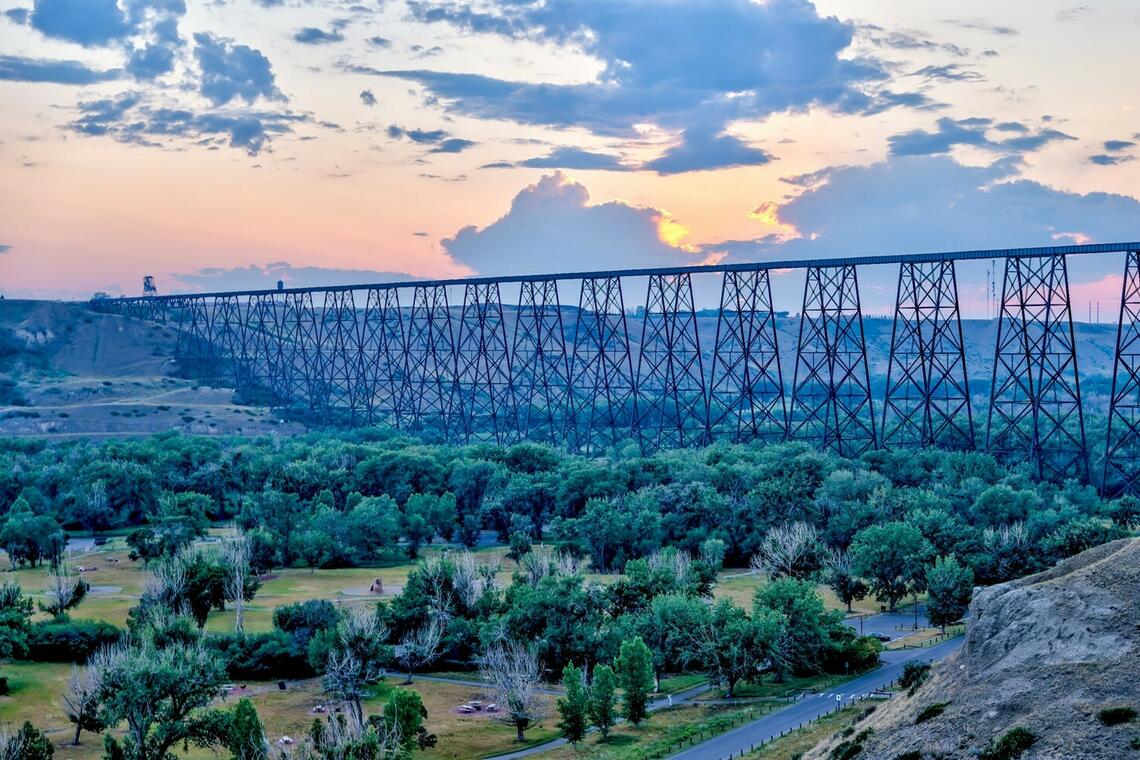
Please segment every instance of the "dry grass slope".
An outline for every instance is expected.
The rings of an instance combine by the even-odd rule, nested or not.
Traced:
[[[903,694],[879,708],[866,724],[874,729],[857,758],[892,760],[900,757],[975,758],[996,738],[1017,727],[1029,728],[1037,739],[1021,756],[1025,760],[1105,760],[1140,756],[1132,744],[1140,734],[1140,721],[1106,727],[1097,714],[1109,707],[1140,707],[1140,539],[1126,539],[1089,550],[1041,574],[985,589],[974,598],[967,640],[960,652],[934,668],[930,679],[911,698]],[[839,738],[832,738],[804,757],[819,760],[829,758]],[[942,713],[917,725],[915,719],[922,711],[939,702],[948,703]]]

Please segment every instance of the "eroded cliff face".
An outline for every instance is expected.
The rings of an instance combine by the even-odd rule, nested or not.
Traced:
[[[1029,729],[1038,738],[1022,758],[1126,760],[1140,755],[1130,744],[1140,733],[1140,722],[1106,727],[1097,717],[1103,708],[1128,705],[1140,712],[1140,539],[1128,539],[1094,548],[1038,575],[980,590],[971,604],[969,630],[962,650],[934,668],[930,680],[911,697],[900,693],[859,725],[873,730],[858,758],[890,760],[918,751],[923,758],[974,758],[990,741],[1016,726]],[[914,720],[921,711],[935,703],[947,703],[941,715],[917,725]],[[826,758],[838,739],[832,739],[806,755],[810,758]]]

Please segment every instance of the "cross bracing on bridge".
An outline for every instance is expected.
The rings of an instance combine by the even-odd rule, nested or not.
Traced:
[[[457,442],[540,440],[590,453],[631,440],[647,451],[726,440],[806,440],[849,456],[871,449],[921,447],[982,448],[1011,463],[1024,463],[1044,479],[1091,478],[1066,258],[1089,254],[1124,253],[1126,257],[1105,459],[1095,474],[1107,492],[1140,492],[1140,243],[1097,244],[474,278],[95,300],[96,310],[178,325],[177,359],[186,372],[312,419],[335,424],[384,424]],[[975,431],[959,302],[956,262],[999,258],[1005,261],[986,428]],[[879,399],[872,388],[859,287],[859,268],[893,264],[899,267],[885,391]],[[790,385],[785,387],[770,274],[783,269],[807,270]],[[700,334],[693,275],[721,276],[714,336]],[[630,285],[647,282],[643,307],[628,303]],[[577,281],[577,308],[563,305],[559,287],[573,289]]]

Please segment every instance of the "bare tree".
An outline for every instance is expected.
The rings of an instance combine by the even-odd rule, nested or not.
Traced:
[[[428,598],[432,616],[438,618],[446,620],[451,618],[455,594],[455,565],[443,556],[426,557],[420,564],[419,571],[422,581],[425,594]]]
[[[371,722],[367,725],[357,725],[350,721],[332,717],[320,726],[320,730],[316,735],[310,734],[304,741],[289,747],[282,748],[278,757],[282,760],[323,760],[362,757],[361,750],[367,748],[369,758],[376,760],[394,760],[404,755],[398,723],[394,721]],[[375,744],[369,740],[375,735]]]
[[[40,603],[41,610],[58,618],[68,610],[73,608],[82,602],[90,588],[89,584],[76,572],[69,560],[62,560],[48,574],[48,582],[44,593],[48,600],[48,604]]]
[[[410,684],[415,670],[429,664],[437,659],[441,653],[441,648],[444,626],[440,619],[433,618],[425,625],[405,635],[395,649],[395,657],[404,667],[407,673],[406,683]]]
[[[751,567],[769,577],[787,576],[801,579],[809,577],[819,570],[821,563],[821,534],[817,528],[802,522],[794,522],[771,528],[766,533],[755,556],[751,560]]]
[[[227,600],[232,602],[235,610],[235,631],[240,634],[244,631],[244,615],[246,590],[251,571],[250,567],[251,545],[248,536],[239,528],[231,539],[225,542],[222,552],[226,567],[225,592]]]
[[[501,566],[500,562],[488,563],[480,563],[471,552],[465,549],[450,556],[454,566],[452,582],[456,594],[464,605],[469,608],[473,608],[485,594],[495,588],[495,577]]]
[[[164,608],[177,615],[186,613],[185,604],[187,581],[186,563],[181,555],[163,559],[153,567],[150,574],[144,581],[140,607],[157,606]]]
[[[568,553],[546,549],[534,549],[520,559],[520,568],[528,585],[535,587],[544,577],[551,576],[559,577],[576,574],[581,570],[581,563],[579,559]]]
[[[693,580],[693,561],[691,555],[685,551],[669,548],[670,549],[656,551],[647,559],[652,571],[665,570],[672,575],[678,588],[685,587]]]
[[[526,729],[546,716],[546,707],[540,693],[541,668],[534,653],[518,644],[510,643],[498,643],[491,646],[480,661],[480,673],[485,682],[489,700],[502,708],[500,720],[516,729],[517,742],[524,742]]]
[[[99,696],[100,684],[96,670],[82,670],[77,666],[73,666],[69,679],[68,687],[62,696],[66,716],[75,726],[73,745],[79,747],[81,734],[84,730],[94,733],[101,732],[106,727],[99,717]]]
[[[378,617],[376,609],[371,605],[360,605],[349,608],[344,618],[338,626],[335,640],[329,650],[322,679],[322,685],[326,691],[346,703],[354,721],[359,725],[363,725],[363,714],[361,702],[367,688],[382,678],[385,648],[384,643],[388,636],[388,629]]]

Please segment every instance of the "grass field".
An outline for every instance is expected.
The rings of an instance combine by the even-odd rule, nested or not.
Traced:
[[[801,729],[779,738],[743,756],[749,760],[796,760],[826,738],[853,725],[865,708],[861,706],[853,706],[824,716]]]

